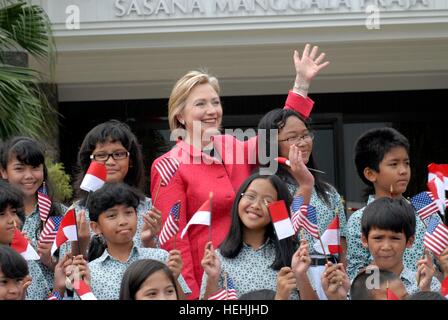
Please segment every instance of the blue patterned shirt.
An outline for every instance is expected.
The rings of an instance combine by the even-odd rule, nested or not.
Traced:
[[[420,291],[420,289],[418,286],[416,278],[416,271],[414,271],[410,270],[405,267],[404,268],[400,275],[400,278],[404,285],[409,295],[411,295]],[[433,277],[430,285],[431,291],[438,292],[440,291],[441,284],[440,283],[435,277]]]
[[[346,237],[346,217],[344,208],[341,197],[334,187],[330,186],[331,192],[327,192],[329,198],[330,206],[325,203],[318,195],[315,188],[313,188],[310,204],[316,208],[317,218],[317,222],[319,230],[319,234],[322,235],[325,231],[336,215],[336,207],[338,210],[340,225],[340,237]],[[318,240],[311,236],[308,232],[304,232],[306,240],[307,240],[310,246],[310,254],[314,256],[323,256],[315,251],[313,248],[314,243]],[[297,186],[291,183],[287,182],[288,189],[291,195],[294,196],[297,190]],[[300,232],[298,236],[300,240]]]
[[[25,217],[25,221],[22,228],[22,232],[26,234],[32,245],[37,253],[38,243],[38,239],[40,235],[41,228],[41,224],[40,213],[37,204],[34,210],[30,215]],[[31,274],[35,283],[43,288],[35,290],[39,291],[43,291],[44,289],[48,292],[48,288],[53,288],[54,276],[53,271],[39,261],[35,261],[36,267],[40,268],[41,272],[34,271],[34,276]],[[63,257],[65,253],[70,252],[70,244],[66,243],[60,247],[59,253],[59,257]],[[63,205],[59,203],[55,204],[59,207],[61,214],[65,214],[67,208]],[[37,277],[44,277],[45,282],[41,281]]]
[[[126,262],[122,262],[109,255],[107,248],[102,256],[92,261],[88,265],[90,270],[91,278],[90,284],[93,294],[100,300],[118,300],[119,298],[121,284],[123,275],[126,270],[133,262],[144,259],[154,259],[165,263],[168,259],[169,253],[163,249],[147,248],[140,248],[134,245]],[[192,293],[181,274],[178,279],[180,285],[185,294],[189,294]]]
[[[361,239],[361,221],[363,212],[365,208],[365,206],[352,214],[349,219],[347,226],[347,272],[350,279],[354,279],[360,270],[370,264],[373,259],[368,249],[363,247]],[[426,230],[425,225],[416,213],[416,226],[415,239],[412,248],[406,248],[403,257],[403,263],[405,268],[415,273],[417,270],[417,262],[422,258],[424,246],[423,241]],[[369,204],[376,199],[370,194],[367,204]],[[425,223],[427,224],[430,218],[426,218]]]
[[[27,288],[26,295],[26,300],[46,300],[48,295],[50,291],[54,284],[49,285],[45,276],[43,273],[41,264],[39,261],[29,260],[27,262],[29,270],[29,274],[32,278],[31,285]]]
[[[267,242],[255,250],[251,247],[244,243],[238,255],[234,258],[228,258],[221,256],[219,248],[215,251],[221,262],[221,272],[218,284],[219,288],[224,288],[224,274],[226,271],[228,275],[232,280],[238,297],[248,292],[263,289],[277,290],[277,275],[278,271],[270,268],[275,259],[276,252],[274,244],[271,240],[267,240]],[[202,280],[200,295],[202,299],[205,292],[208,275],[204,272]],[[298,293],[293,291],[289,299],[298,299]]]

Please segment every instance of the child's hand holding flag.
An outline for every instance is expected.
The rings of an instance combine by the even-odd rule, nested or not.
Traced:
[[[300,245],[299,247],[294,254],[292,258],[291,267],[293,271],[296,276],[306,276],[306,274],[309,268],[311,263],[311,259],[309,253],[309,244],[307,240],[303,239],[300,241]]]
[[[154,237],[159,234],[162,227],[162,215],[161,211],[154,207],[152,207],[149,212],[145,215],[143,215],[144,223],[142,229],[141,235],[142,247],[155,247]],[[159,245],[163,245],[161,241]]]
[[[419,260],[417,263],[417,268],[416,277],[417,283],[421,291],[431,291],[431,284],[435,271],[433,263],[433,259],[430,253],[426,248],[424,258]]]
[[[347,300],[347,295],[350,289],[350,281],[344,267],[342,263],[334,264],[332,262],[328,262],[325,266],[325,269],[321,276],[321,281],[322,287],[326,295],[329,300]]]
[[[176,250],[170,250],[169,255],[167,263],[168,268],[171,270],[176,280],[178,278],[181,273],[183,265],[183,264],[180,251]]]
[[[290,267],[282,267],[277,274],[277,288],[275,298],[275,300],[288,300],[292,291],[296,289],[297,284],[295,276],[293,272]]]

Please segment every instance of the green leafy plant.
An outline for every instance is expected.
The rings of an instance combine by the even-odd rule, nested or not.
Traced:
[[[5,138],[14,135],[28,135],[35,138],[47,138],[52,136],[57,126],[57,112],[48,100],[39,83],[45,82],[42,78],[42,74],[29,68],[9,64],[7,57],[24,51],[42,62],[48,63],[51,75],[54,69],[56,54],[54,41],[51,29],[51,23],[45,11],[39,6],[30,4],[22,0],[0,0],[0,120],[0,137]]]
[[[49,179],[52,187],[53,195],[54,199],[61,202],[65,203],[69,202],[72,198],[73,192],[70,182],[70,177],[65,171],[63,163],[58,162],[54,162],[47,157],[46,164],[48,172]]]

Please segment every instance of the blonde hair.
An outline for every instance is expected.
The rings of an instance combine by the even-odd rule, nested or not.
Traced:
[[[204,84],[210,84],[219,96],[220,91],[219,83],[217,78],[205,72],[201,71],[190,71],[177,81],[174,87],[171,92],[168,104],[168,119],[171,132],[179,128],[184,128],[184,124],[183,126],[176,117],[181,114],[185,106],[186,101],[191,92],[196,86]]]

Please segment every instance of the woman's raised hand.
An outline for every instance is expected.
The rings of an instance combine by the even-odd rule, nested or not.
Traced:
[[[328,61],[323,62],[325,58],[325,53],[320,53],[318,56],[318,46],[313,46],[312,49],[310,44],[306,44],[301,56],[300,56],[298,51],[295,49],[293,57],[296,73],[296,83],[300,83],[308,86],[315,76],[324,68],[328,66],[330,62]]]

